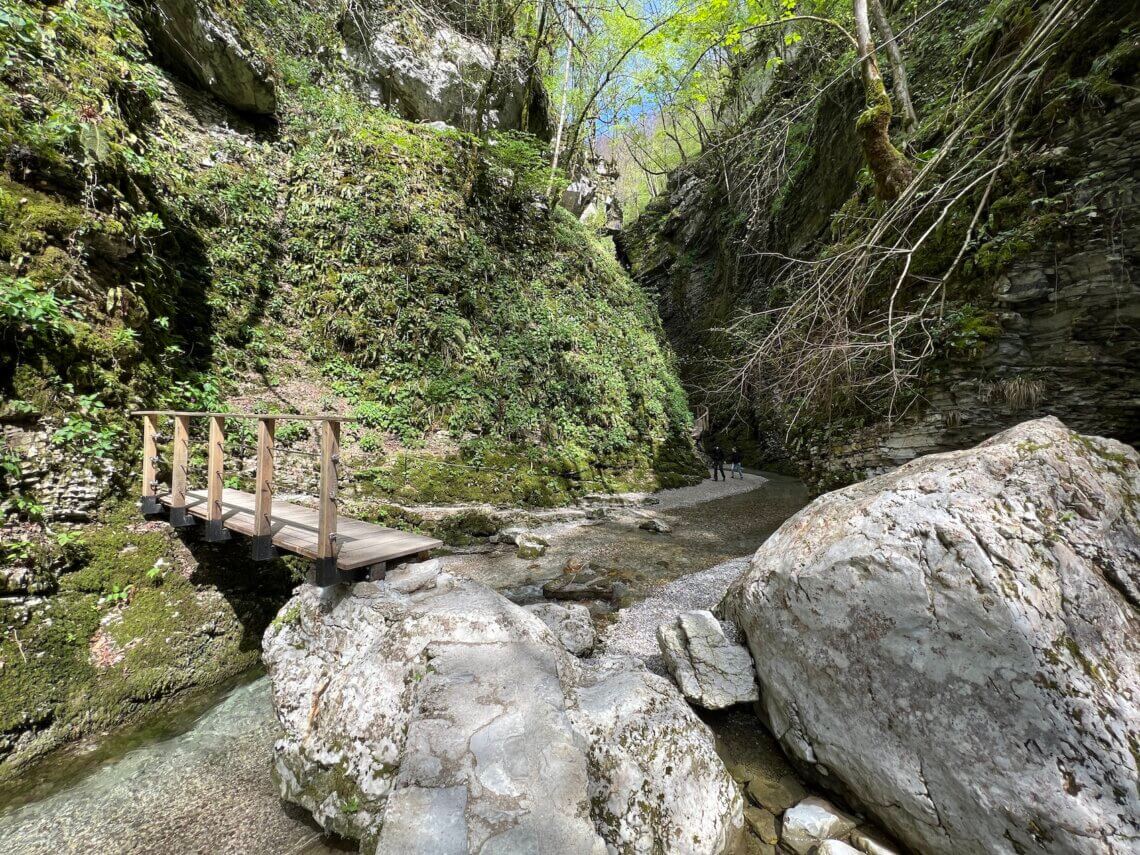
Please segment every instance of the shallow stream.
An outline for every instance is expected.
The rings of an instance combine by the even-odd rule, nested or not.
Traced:
[[[193,696],[155,722],[55,756],[0,793],[0,851],[17,853],[197,853],[240,852],[248,855],[344,852],[345,844],[326,838],[305,812],[279,801],[268,772],[275,727],[267,677],[252,673],[240,681]],[[576,555],[612,570],[623,586],[625,604],[651,599],[655,589],[751,552],[808,498],[803,486],[792,478],[771,476],[717,486],[711,483],[663,495],[656,506],[614,510],[600,521],[552,526],[540,532],[550,545],[540,559],[518,559],[512,546],[448,559],[449,568],[526,599],[540,583],[561,576],[566,560]],[[784,774],[779,752],[759,728],[742,727],[736,716],[710,717],[726,761],[770,767],[768,774]],[[659,535],[638,528],[647,514],[658,517],[674,529]],[[608,627],[622,624],[602,609],[599,620]]]

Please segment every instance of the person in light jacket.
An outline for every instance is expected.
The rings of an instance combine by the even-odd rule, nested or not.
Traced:
[[[730,456],[731,468],[731,473],[733,478],[739,476],[742,480],[744,477],[742,466],[742,454],[735,445],[731,450]]]

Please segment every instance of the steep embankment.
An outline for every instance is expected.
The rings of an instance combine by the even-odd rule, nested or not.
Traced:
[[[731,390],[707,396],[721,427],[739,412],[739,390],[750,403],[747,425],[726,428],[763,458],[792,457],[820,488],[851,481],[931,451],[965,447],[1032,415],[1053,413],[1080,431],[1140,441],[1140,288],[1136,283],[1140,106],[1135,89],[1139,54],[1131,4],[1109,1],[1042,4],[959,0],[893,8],[920,121],[904,147],[922,173],[910,196],[889,204],[876,199],[855,126],[864,104],[853,53],[838,36],[803,25],[805,39],[773,64],[770,45],[759,45],[745,64],[725,115],[728,125],[716,145],[672,174],[667,192],[624,235],[636,278],[657,296],[663,320],[692,390]],[[769,336],[766,358],[743,370],[749,351]],[[743,314],[791,306],[792,313],[758,314],[725,332]]]
[[[582,492],[685,481],[694,472],[686,405],[652,306],[588,233],[560,211],[551,217],[534,201],[549,179],[542,141],[508,130],[522,103],[529,105],[528,128],[541,123],[542,99],[524,86],[511,98],[472,108],[473,86],[451,79],[455,123],[485,114],[487,137],[406,122],[373,105],[379,67],[363,67],[361,44],[345,54],[339,4],[258,0],[236,5],[184,0],[71,0],[54,4],[7,0],[0,7],[0,420],[5,440],[0,461],[0,618],[0,767],[95,728],[105,727],[184,687],[219,679],[256,661],[257,639],[289,585],[289,567],[247,564],[239,547],[212,552],[135,521],[129,508],[107,509],[136,491],[138,429],[126,413],[135,408],[334,410],[360,416],[346,443],[347,495],[548,504]],[[313,440],[306,431],[282,425],[282,489],[303,489],[312,471],[286,455]],[[470,41],[465,68],[486,69],[488,50]],[[357,512],[393,513],[370,499]],[[247,441],[233,425],[233,450]]]

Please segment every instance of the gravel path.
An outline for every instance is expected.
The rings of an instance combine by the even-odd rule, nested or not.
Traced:
[[[616,654],[633,656],[643,660],[649,669],[660,674],[666,674],[656,637],[657,627],[670,618],[683,612],[698,609],[713,609],[719,602],[728,588],[746,569],[751,556],[744,556],[723,562],[708,569],[682,577],[664,586],[654,595],[620,611],[617,620],[603,631],[597,650],[598,654]]]
[[[731,478],[726,481],[714,481],[708,478],[696,485],[659,491],[649,495],[658,501],[648,506],[655,510],[671,510],[693,506],[704,502],[744,493],[763,486],[769,479],[753,471],[748,471],[743,479]]]

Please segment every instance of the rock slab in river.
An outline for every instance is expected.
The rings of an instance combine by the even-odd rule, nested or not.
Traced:
[[[284,734],[275,747],[274,769],[282,797],[307,808],[324,828],[362,841],[362,851],[413,853],[492,852],[606,853],[608,844],[618,851],[719,852],[742,825],[742,797],[714,751],[712,736],[669,682],[630,659],[577,661],[539,618],[475,582],[409,565],[391,572],[386,582],[357,584],[351,590],[303,586],[264,637],[264,657],[273,682],[274,706]]]
[[[657,627],[657,640],[667,668],[688,700],[704,708],[714,710],[758,700],[758,692],[752,658],[747,648],[729,639],[717,618],[709,610],[698,610],[683,613]]]
[[[604,571],[590,567],[580,572],[568,574],[546,583],[542,587],[542,593],[547,598],[561,600],[609,600],[614,596],[615,582]]]
[[[1140,744],[1140,459],[1135,450],[1112,440],[1079,436],[1052,418],[1024,423],[968,450],[920,458],[886,475],[822,496],[782,526],[756,553],[749,569],[726,597],[726,614],[743,628],[757,664],[765,713],[784,748],[806,768],[818,763],[910,847],[928,852],[1132,853],[1140,834],[1136,744]]]

